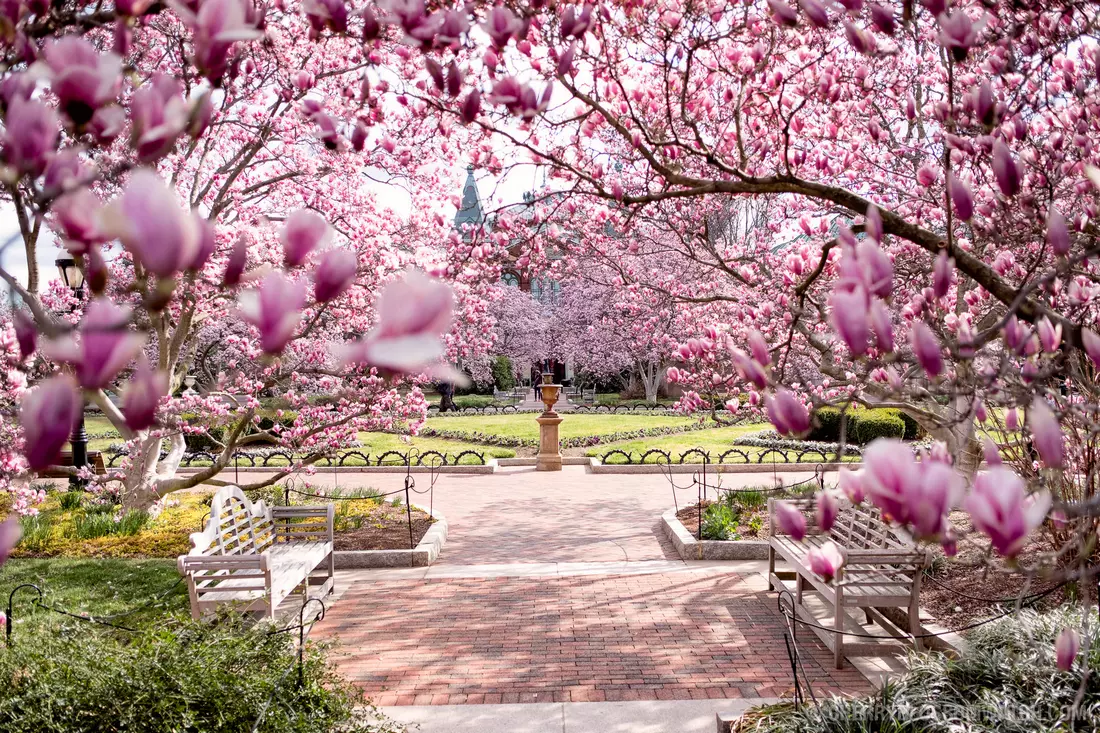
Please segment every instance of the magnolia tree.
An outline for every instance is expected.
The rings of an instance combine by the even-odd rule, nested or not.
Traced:
[[[515,286],[497,285],[494,289],[494,298],[491,308],[494,324],[492,354],[508,357],[517,376],[526,377],[531,366],[542,361],[549,354],[554,352],[554,344],[550,336],[551,317],[547,307],[535,300],[530,294]]]
[[[19,306],[3,332],[5,412],[20,404],[19,419],[3,421],[15,453],[3,454],[4,477],[16,492],[16,510],[27,511],[36,497],[26,488],[28,473],[52,466],[85,399],[96,404],[126,440],[128,457],[98,483],[113,485],[127,506],[145,507],[166,493],[216,479],[237,449],[272,442],[296,454],[281,475],[301,469],[354,440],[359,429],[414,429],[427,408],[418,389],[400,389],[399,375],[423,372],[459,380],[442,362],[477,353],[486,316],[479,277],[468,268],[450,274],[454,290],[406,267],[447,275],[448,231],[434,198],[451,180],[412,154],[447,153],[435,123],[389,89],[387,62],[399,69],[408,53],[400,37],[367,39],[347,35],[347,17],[334,4],[256,9],[250,2],[208,0],[194,5],[125,4],[110,11],[16,6],[10,19],[16,43],[7,48],[9,72],[3,77],[5,186],[19,226],[28,274],[26,282],[0,271]],[[41,294],[36,256],[46,225],[76,257],[87,282],[84,300],[56,285]],[[189,476],[178,475],[187,433],[208,432],[216,445],[211,466]],[[366,179],[380,177],[411,192],[413,217],[404,221],[380,205]],[[259,429],[260,396],[273,391],[283,395],[298,415],[290,428]],[[194,369],[206,377],[203,396],[173,396]],[[33,369],[59,372],[25,394],[27,374]],[[465,315],[452,333],[450,317],[454,303]]]
[[[576,209],[600,224],[622,237],[646,210],[663,203],[692,200],[713,211],[731,197],[771,201],[787,219],[778,231],[802,238],[777,253],[792,237],[778,237],[747,275],[723,257],[710,262],[712,297],[738,306],[742,315],[713,321],[686,350],[684,372],[707,370],[734,392],[751,392],[782,435],[802,435],[818,406],[863,404],[904,408],[929,430],[939,447],[920,459],[901,443],[881,442],[869,447],[862,481],[844,480],[852,500],[872,500],[889,518],[951,551],[960,538],[948,515],[961,507],[999,555],[1012,559],[1039,526],[1061,538],[1056,548],[1017,565],[1022,573],[1080,582],[1086,600],[1100,568],[1092,562],[1100,504],[1095,478],[1096,316],[1097,109],[1100,104],[1100,53],[1094,38],[1098,8],[1073,2],[841,2],[835,6],[814,0],[718,2],[566,5],[552,11],[493,9],[487,28],[490,47],[459,56],[474,91],[454,102],[429,86],[418,98],[469,123],[482,138],[480,163],[503,169],[513,148],[549,167],[556,209],[563,198],[583,200]],[[985,432],[1003,433],[998,448],[985,451],[986,470],[979,471]],[[822,568],[842,561],[832,552]]]

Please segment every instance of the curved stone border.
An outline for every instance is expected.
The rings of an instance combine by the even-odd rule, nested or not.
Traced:
[[[768,541],[752,540],[718,541],[708,540],[698,541],[676,516],[676,509],[671,509],[661,516],[663,528],[681,558],[686,561],[701,560],[753,560],[768,559]]]
[[[414,549],[382,550],[348,550],[335,552],[335,569],[422,567],[430,565],[436,560],[445,542],[448,531],[448,524],[445,517],[438,511],[432,512],[421,506],[413,504],[414,508],[418,509],[431,516],[436,520],[428,530]]]

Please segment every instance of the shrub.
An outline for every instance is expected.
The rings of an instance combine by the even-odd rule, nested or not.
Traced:
[[[737,530],[738,515],[730,506],[724,503],[714,503],[705,508],[700,529],[700,539],[707,540],[731,540],[740,539]]]
[[[908,441],[911,440],[920,440],[926,436],[926,432],[922,426],[911,416],[902,410],[895,410],[897,415],[905,425],[905,429],[903,439]]]
[[[362,716],[354,708],[362,703],[361,694],[328,666],[322,649],[310,643],[305,652],[301,687],[296,670],[295,634],[270,634],[263,626],[246,629],[241,621],[230,617],[214,625],[174,619],[124,638],[85,624],[77,634],[15,635],[13,646],[0,655],[0,729],[8,733],[65,733],[103,731],[196,731],[226,733],[251,730],[263,712],[261,730],[273,733],[313,733],[317,731],[399,731],[372,709]]]
[[[113,516],[108,513],[97,512],[80,514],[74,517],[73,528],[73,535],[80,539],[94,539],[116,534],[117,524]]]
[[[206,428],[206,433],[185,434],[184,438],[187,452],[215,451],[221,447],[217,444],[224,438],[224,428],[219,426],[210,426]],[[196,413],[184,413],[179,417],[191,425],[202,425],[201,417]]]
[[[511,361],[509,357],[503,355],[493,358],[491,366],[491,372],[497,389],[504,391],[512,390],[515,386],[516,382]]]
[[[868,410],[857,413],[858,417],[850,427],[852,443],[866,444],[878,438],[892,438],[901,439],[905,433],[905,423],[897,415],[895,410]]]
[[[971,631],[964,655],[957,661],[936,653],[910,656],[910,672],[887,685],[877,696],[848,699],[835,696],[797,710],[785,705],[746,715],[738,731],[766,733],[869,733],[882,731],[944,733],[964,730],[973,733],[1030,733],[1034,731],[1097,730],[1100,723],[1100,682],[1095,674],[1083,676],[1100,664],[1100,631],[1095,623],[1087,625],[1089,638],[1081,647],[1089,650],[1068,674],[1056,669],[1054,657],[1055,638],[1063,626],[1081,627],[1081,616],[1073,611],[1059,611],[1045,614],[1023,611],[1019,616]],[[1074,726],[1065,719],[1080,688],[1083,693]]]
[[[813,418],[813,426],[806,440],[835,443],[839,441],[841,414],[837,408],[825,407],[815,411]],[[848,440],[851,440],[851,412],[848,416]]]

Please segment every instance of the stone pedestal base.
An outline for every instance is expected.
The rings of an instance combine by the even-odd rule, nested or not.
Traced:
[[[540,426],[540,449],[537,456],[536,471],[562,471],[562,457],[560,452],[559,433],[559,425],[563,419],[556,412],[548,411],[536,418]]]

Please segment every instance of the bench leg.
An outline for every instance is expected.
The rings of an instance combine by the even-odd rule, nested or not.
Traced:
[[[838,586],[835,589],[834,620],[835,635],[834,644],[834,658],[835,666],[838,670],[843,668],[843,622],[844,618],[843,589]]]
[[[910,630],[913,636],[913,644],[916,652],[922,651],[923,644],[920,636],[922,632],[919,617],[919,601],[915,594],[914,594],[909,607]]]
[[[791,624],[792,637],[796,637],[797,631],[799,625],[798,620],[798,610],[802,607],[804,588],[804,579],[801,572],[797,572],[795,581],[796,587],[794,608],[792,608],[792,612],[795,616]]]

